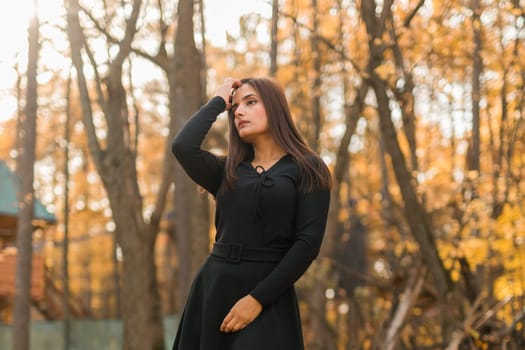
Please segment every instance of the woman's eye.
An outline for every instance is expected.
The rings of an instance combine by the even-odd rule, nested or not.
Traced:
[[[254,100],[248,100],[247,103],[247,105],[252,105],[256,103],[258,101]]]

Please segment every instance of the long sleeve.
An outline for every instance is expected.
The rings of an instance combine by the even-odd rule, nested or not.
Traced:
[[[192,180],[215,196],[221,184],[223,173],[223,162],[215,155],[201,148],[203,142],[208,132],[212,125],[216,120],[219,114],[225,110],[226,104],[222,97],[215,96],[187,121],[176,136],[172,144],[172,151],[178,161]]]
[[[254,288],[250,294],[256,299],[265,307],[269,305],[280,295],[294,284],[304,273],[317,256],[319,252],[325,229],[330,198],[330,190],[305,193],[299,193],[296,208],[296,218],[295,227],[296,233],[294,242],[287,253],[271,273]]]

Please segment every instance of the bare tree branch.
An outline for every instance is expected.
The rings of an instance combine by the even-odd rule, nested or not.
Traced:
[[[406,318],[422,289],[426,274],[427,268],[421,265],[412,270],[404,291],[388,329],[387,330],[385,339],[382,348],[385,350],[394,350],[397,343],[397,339],[401,329],[403,326]]]
[[[487,335],[484,335],[482,338],[484,341],[497,343],[495,342],[501,342],[501,339],[507,336],[513,331],[515,330],[517,325],[524,320],[525,320],[525,310],[523,310],[515,316],[510,325],[507,326],[499,330]]]
[[[383,0],[382,11],[379,20],[378,24],[379,26],[378,31],[379,33],[383,33],[386,31],[386,27],[388,19],[392,17],[392,7],[394,0],[385,0],[384,2]]]
[[[347,55],[344,51],[340,49],[327,38],[317,33],[309,26],[299,21],[296,16],[279,10],[279,14],[286,18],[290,19],[295,24],[299,27],[306,29],[311,32],[313,36],[315,36],[327,47],[340,56],[340,58],[351,63],[353,67],[358,73],[363,74],[364,72],[362,68],[357,64],[357,62]]]
[[[161,44],[166,41],[161,41],[158,53],[154,56],[142,50],[135,48],[131,47],[131,52],[157,65],[167,72],[168,66],[167,54],[165,50],[165,45]],[[88,17],[98,31],[105,36],[108,41],[113,44],[119,44],[119,40],[112,36],[109,32],[93,15],[90,11],[83,7],[80,7],[81,11]],[[161,38],[165,38],[167,27],[161,30]]]
[[[95,87],[97,95],[97,102],[102,110],[104,111],[104,115],[108,114],[107,113],[107,106],[106,102],[102,88],[102,80],[99,73],[98,66],[93,53],[88,43],[86,38],[81,31],[82,37],[84,50],[88,58],[93,70],[95,77],[94,79],[95,83]]]
[[[134,37],[137,31],[137,21],[141,10],[142,0],[134,0],[133,5],[132,12],[130,18],[126,20],[126,27],[125,34],[124,38],[120,42],[119,47],[119,51],[117,55],[112,63],[112,69],[118,69],[122,66],[123,62],[129,55],[132,45],[131,45]]]
[[[78,0],[66,0],[68,27],[68,35],[71,47],[71,53],[72,61],[76,71],[77,77],[77,82],[81,101],[83,121],[85,126],[88,142],[88,146],[92,154],[96,168],[100,169],[102,165],[102,154],[101,147],[98,141],[95,127],[93,123],[93,113],[90,101],[90,97],[86,79],[83,71],[84,67],[81,52],[84,42],[85,42],[78,15],[80,8]]]
[[[465,337],[474,332],[482,326],[498,312],[505,305],[512,300],[512,296],[509,296],[499,301],[492,307],[485,311],[480,311],[479,308],[484,299],[484,294],[480,294],[473,305],[470,312],[465,319],[460,329],[456,330],[453,334],[452,338],[446,350],[457,350]]]
[[[421,7],[424,5],[425,1],[426,0],[420,0],[418,4],[415,7],[412,12],[408,15],[403,24],[403,26],[407,28],[409,27],[412,20],[415,16]]]

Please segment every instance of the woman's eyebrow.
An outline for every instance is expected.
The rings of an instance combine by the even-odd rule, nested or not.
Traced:
[[[256,97],[256,94],[254,93],[249,93],[241,98],[241,102],[253,96]],[[233,103],[232,106],[232,108],[237,107],[239,103]]]

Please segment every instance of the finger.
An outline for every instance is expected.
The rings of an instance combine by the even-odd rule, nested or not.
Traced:
[[[232,333],[237,332],[245,328],[245,324],[241,323],[237,323],[230,328],[228,328],[229,331],[227,332]]]
[[[228,324],[225,324],[221,325],[220,331],[225,333],[229,333],[230,328],[226,325]]]
[[[235,79],[232,84],[232,88],[236,89],[242,85],[240,80],[236,79]]]
[[[235,325],[233,321],[232,321],[223,326],[225,327],[223,327],[222,331],[225,333],[230,333],[235,331]]]
[[[225,327],[225,331],[226,333],[230,333],[237,332],[244,328],[244,323],[236,319],[232,319]]]
[[[238,88],[242,85],[240,81],[239,80],[235,80],[231,85],[228,96],[228,101],[229,107],[230,109],[233,104],[233,98]]]
[[[229,323],[233,320],[233,316],[230,312],[224,319],[222,323],[221,322],[220,330],[224,332],[228,327]]]

